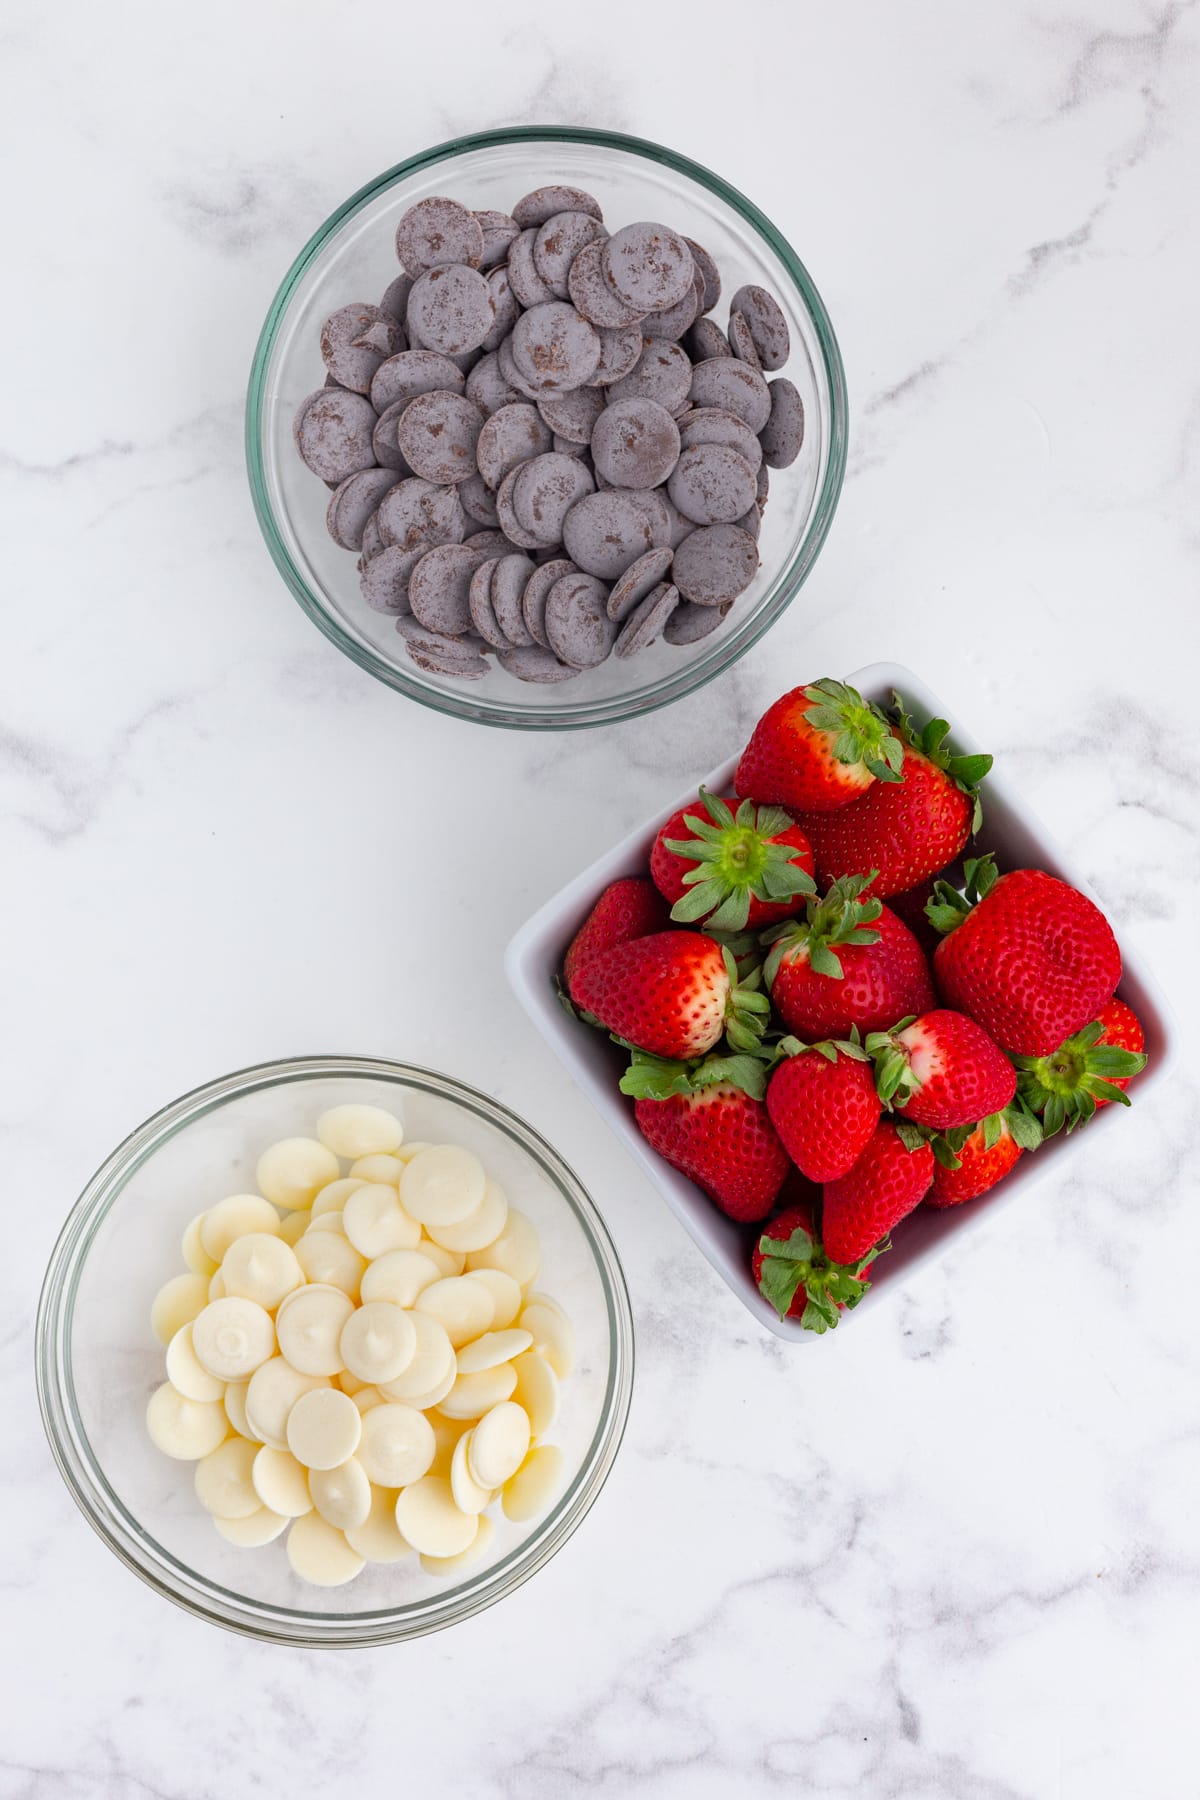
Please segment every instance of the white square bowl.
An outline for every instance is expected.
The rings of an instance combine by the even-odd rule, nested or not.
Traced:
[[[566,949],[604,887],[621,876],[646,875],[650,847],[664,819],[696,797],[699,781],[668,801],[657,816],[634,830],[550,899],[519,930],[508,946],[505,961],[510,986],[539,1030],[640,1165],[698,1246],[760,1323],[780,1337],[805,1343],[815,1337],[792,1319],[781,1320],[753,1283],[749,1263],[750,1231],[725,1217],[697,1185],[663,1161],[647,1144],[636,1127],[632,1102],[619,1092],[618,1081],[628,1059],[606,1036],[571,1018],[557,997],[554,980],[561,970]],[[949,1237],[975,1228],[984,1217],[1050,1177],[1073,1143],[1062,1133],[1019,1161],[1012,1173],[991,1193],[948,1210],[919,1207],[897,1230],[894,1245],[861,1305],[875,1304],[923,1263],[937,1255]],[[1095,899],[1085,879],[1070,865],[1042,825],[999,776],[987,776],[983,824],[975,847],[995,852],[1002,869],[1034,866],[1057,876]],[[1135,1009],[1144,1027],[1149,1063],[1136,1085],[1139,1099],[1166,1078],[1175,1062],[1175,1023],[1159,988],[1135,954],[1123,944],[1120,995]],[[878,662],[846,677],[867,698],[885,706],[896,688],[918,719],[949,718],[954,749],[965,754],[979,748],[916,676],[901,666]],[[729,788],[741,751],[702,778],[709,789],[720,794]],[[1088,1134],[1115,1129],[1124,1109],[1111,1105],[1088,1122]]]

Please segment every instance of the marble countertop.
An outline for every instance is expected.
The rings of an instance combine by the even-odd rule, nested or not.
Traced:
[[[610,6],[603,17],[535,0],[508,9],[214,0],[201,9],[13,2],[4,24],[8,363],[0,467],[10,565],[0,707],[5,1205],[0,1340],[4,1414],[0,1788],[4,1800],[237,1800],[286,1792],[341,1800],[378,1786],[479,1800],[712,1800],[799,1793],[835,1800],[1079,1800],[1196,1794],[1200,1450],[1189,1278],[1200,1244],[1193,1168],[1198,1089],[1186,1071],[989,1233],[969,1238],[856,1328],[799,1353],[756,1329],[519,1014],[502,978],[501,947],[534,904],[692,775],[731,750],[782,684],[886,657],[908,662],[1001,759],[1187,1015],[1200,1001],[1190,890],[1200,873],[1200,760],[1194,728],[1200,384],[1197,328],[1200,18],[1195,3],[965,8],[944,0]],[[814,272],[840,334],[854,406],[850,469],[839,516],[812,580],[771,637],[712,689],[634,726],[555,739],[476,731],[398,701],[320,638],[276,578],[253,520],[241,456],[243,388],[262,314],[296,248],[349,191],[417,148],[483,125],[558,120],[634,131],[716,165],[775,219]],[[559,1557],[510,1601],[455,1631],[408,1647],[324,1657],[243,1643],[176,1612],[128,1574],[85,1526],[50,1463],[33,1398],[30,1348],[39,1279],[61,1221],[88,1174],[127,1130],[169,1098],[227,1069],[283,1053],[335,1048],[428,1061],[482,1085],[544,1127],[600,1200],[628,1270],[639,1340],[639,1372],[626,1446],[595,1510]],[[512,837],[514,799],[539,828]]]

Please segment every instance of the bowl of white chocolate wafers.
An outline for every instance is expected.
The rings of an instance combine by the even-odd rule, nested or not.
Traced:
[[[191,1612],[249,1636],[320,1647],[397,1641],[451,1625],[502,1598],[544,1564],[576,1528],[600,1491],[620,1444],[631,1393],[633,1345],[629,1300],[615,1250],[595,1207],[573,1173],[534,1129],[488,1097],[440,1073],[372,1059],[330,1057],[289,1060],[239,1071],[180,1098],[138,1128],[96,1173],[68,1218],[47,1273],[38,1322],[38,1389],[51,1446],[73,1496],[104,1541],[148,1584]]]

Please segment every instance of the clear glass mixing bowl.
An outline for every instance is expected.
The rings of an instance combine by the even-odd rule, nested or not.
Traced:
[[[359,665],[402,694],[450,714],[480,723],[526,729],[580,728],[638,716],[698,689],[745,653],[774,623],[805,581],[827,535],[841,490],[846,460],[847,407],[844,372],[833,329],[818,292],[795,251],[751,201],[704,167],[653,143],[611,133],[564,127],[526,127],[481,133],[432,148],[394,167],[348,200],[319,230],[291,267],[269,311],[254,358],[247,405],[247,455],[254,505],[272,557],[295,598],[324,633]],[[370,611],[360,594],[355,557],[334,544],[324,524],[328,492],[297,457],[291,426],[300,401],[325,381],[318,339],[323,320],[343,303],[377,300],[399,269],[393,244],[397,220],[412,203],[431,194],[447,194],[472,207],[508,210],[527,190],[555,181],[594,192],[611,225],[655,218],[680,229],[710,250],[722,273],[723,299],[713,316],[723,322],[730,295],[743,283],[759,283],[776,297],[788,321],[793,349],[785,371],[805,401],[806,437],[801,456],[789,470],[774,471],[760,540],[761,570],[717,631],[693,646],[656,645],[627,662],[613,659],[571,681],[550,687],[525,685],[496,667],[477,684],[422,673],[409,659],[391,618]]]
[[[44,1422],[60,1471],[88,1520],[114,1552],[149,1585],[190,1612],[248,1636],[309,1646],[354,1646],[403,1640],[451,1625],[502,1599],[550,1559],[577,1527],[601,1490],[617,1453],[629,1408],[633,1363],[632,1321],[625,1282],[613,1244],[592,1201],[570,1169],[531,1126],[476,1090],[433,1071],[365,1058],[317,1057],[261,1065],[220,1078],[172,1103],[137,1129],[94,1175],[69,1216],[46,1273],[37,1322],[37,1380]],[[540,1284],[564,1304],[577,1330],[579,1356],[552,1435],[565,1451],[569,1479],[548,1514],[526,1526],[497,1518],[490,1556],[451,1582],[426,1574],[417,1558],[367,1568],[345,1588],[323,1589],[306,1585],[291,1572],[281,1540],[260,1549],[238,1549],[220,1538],[194,1496],[191,1464],[168,1460],[149,1442],[145,1423],[146,1400],[165,1375],[162,1349],[149,1328],[149,1306],[160,1284],[183,1269],[179,1238],[190,1218],[222,1195],[252,1188],[256,1157],[278,1137],[311,1133],[319,1111],[351,1099],[374,1102],[400,1113],[409,1139],[443,1139],[470,1146],[539,1231],[544,1255]]]

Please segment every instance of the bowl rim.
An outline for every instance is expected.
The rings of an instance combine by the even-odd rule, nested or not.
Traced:
[[[575,1531],[601,1491],[621,1447],[631,1402],[635,1352],[632,1312],[621,1260],[599,1210],[572,1169],[534,1127],[500,1102],[442,1071],[373,1057],[312,1054],[251,1065],[202,1084],[157,1110],[123,1140],[95,1171],[72,1206],[52,1251],[40,1293],[35,1329],[35,1372],[39,1408],[51,1452],[70,1493],[89,1523],[116,1556],[154,1590],[185,1611],[246,1637],[309,1648],[358,1647],[403,1641],[454,1625],[508,1596],[545,1565]],[[177,1132],[242,1095],[321,1077],[380,1079],[449,1098],[507,1135],[541,1168],[575,1215],[598,1271],[607,1311],[609,1363],[598,1423],[579,1467],[557,1501],[533,1532],[500,1561],[440,1592],[401,1605],[344,1615],[319,1613],[257,1601],[199,1575],[151,1538],[110,1486],[79,1419],[71,1368],[73,1310],[78,1287],[95,1236],[135,1173]]]
[[[249,379],[245,417],[245,453],[254,512],[274,564],[294,598],[317,628],[357,665],[385,685],[436,712],[475,723],[516,730],[579,730],[645,715],[699,690],[743,657],[783,614],[812,570],[833,522],[844,482],[848,448],[848,397],[842,356],[826,307],[807,269],[782,233],[751,199],[707,167],[664,146],[636,136],[578,126],[532,124],[477,132],[446,140],[396,164],[356,191],[324,221],[293,261],[271,302],[256,346]],[[570,710],[556,711],[531,702],[519,709],[425,687],[344,630],[307,584],[277,530],[265,479],[264,439],[266,378],[279,329],[297,287],[328,242],[356,212],[413,172],[478,150],[525,142],[573,143],[638,156],[666,167],[707,189],[756,231],[783,265],[799,293],[813,326],[829,396],[829,443],[825,469],[803,542],[779,577],[774,598],[737,631],[646,693],[579,703]]]

